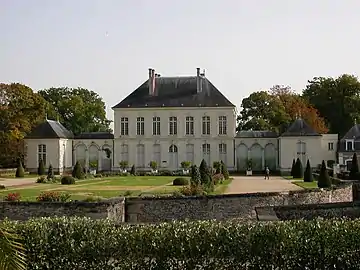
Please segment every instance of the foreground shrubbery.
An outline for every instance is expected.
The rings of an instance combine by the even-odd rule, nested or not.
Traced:
[[[207,221],[191,222],[180,222],[143,226],[125,225],[117,228],[108,221],[94,221],[84,218],[75,218],[71,219],[61,218],[52,219],[45,218],[38,220],[33,220],[23,223],[5,222],[6,228],[13,228],[24,237],[24,244],[27,251],[28,269],[123,269],[243,269],[360,269],[360,259],[358,253],[360,249],[360,221],[336,221],[326,220],[277,222],[273,223],[239,223]]]

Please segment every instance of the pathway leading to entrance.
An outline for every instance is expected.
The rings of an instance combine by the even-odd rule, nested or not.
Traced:
[[[6,187],[13,187],[29,185],[33,184],[36,182],[36,178],[24,178],[14,179],[0,178],[0,185],[4,185]]]
[[[270,177],[270,180],[265,180],[263,176],[234,176],[232,181],[224,194],[237,194],[246,193],[269,192],[281,192],[293,190],[301,190],[302,188],[298,186],[291,183],[291,181],[285,179],[279,176]]]

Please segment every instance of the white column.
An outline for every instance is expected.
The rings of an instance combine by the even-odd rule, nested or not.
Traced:
[[[264,152],[264,148],[262,148],[262,170],[264,168],[265,164],[265,159]]]
[[[99,148],[98,155],[98,171],[101,171],[102,169],[102,150],[103,149]]]
[[[89,150],[88,147],[85,151],[86,156],[85,161],[85,168],[87,172],[89,168]]]

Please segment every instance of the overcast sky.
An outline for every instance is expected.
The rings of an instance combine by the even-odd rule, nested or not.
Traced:
[[[153,68],[163,76],[196,75],[196,66],[205,69],[207,78],[236,105],[240,106],[242,99],[254,91],[267,89],[276,84],[289,85],[299,92],[313,76],[337,76],[344,73],[358,74],[360,67],[360,12],[360,0],[221,0],[166,0],[60,0],[0,0],[0,83],[20,82],[36,90],[57,86],[84,87],[99,93],[106,102],[108,117],[113,118],[111,108],[147,79],[149,66]]]

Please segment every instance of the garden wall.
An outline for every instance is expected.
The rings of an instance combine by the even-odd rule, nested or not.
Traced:
[[[176,198],[172,197],[156,198],[130,198],[126,199],[126,222],[160,222],[174,220],[183,220],[188,219],[192,220],[207,219],[215,219],[219,220],[232,219],[256,220],[257,216],[255,211],[255,207],[266,206],[274,206],[324,203],[339,202],[352,202],[352,185],[345,186],[336,188],[332,190],[308,190],[292,191],[284,193],[262,193],[240,194],[219,195],[199,197],[182,197]]]
[[[89,217],[95,219],[103,219],[108,218],[118,223],[125,222],[125,214],[124,212],[125,198],[117,198],[98,202],[22,202],[0,202],[0,220],[7,218],[14,220],[26,220],[33,217],[69,216]]]

